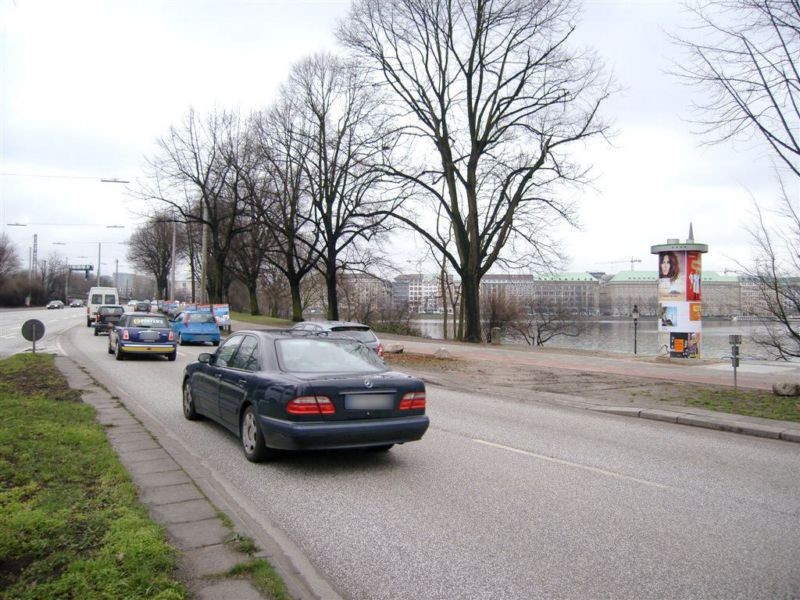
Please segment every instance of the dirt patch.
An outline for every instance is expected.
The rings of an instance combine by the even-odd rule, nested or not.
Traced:
[[[689,406],[715,386],[703,386],[650,379],[552,368],[544,369],[510,363],[494,362],[490,364],[458,358],[438,359],[430,355],[410,353],[386,354],[386,362],[393,368],[421,377],[430,383],[457,390],[476,392],[484,391],[495,395],[517,400],[531,399],[533,393],[542,392],[599,401],[612,405],[639,405],[645,407],[674,406]]]

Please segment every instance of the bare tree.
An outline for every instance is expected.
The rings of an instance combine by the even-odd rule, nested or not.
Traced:
[[[757,136],[765,141],[775,160],[782,192],[773,222],[754,200],[756,216],[755,225],[748,229],[755,246],[753,266],[741,265],[744,277],[757,285],[761,296],[761,309],[770,316],[766,334],[755,339],[773,355],[784,359],[800,356],[800,331],[797,319],[800,312],[800,223],[797,210],[797,186],[800,179],[800,3],[796,0],[710,0],[692,8],[697,24],[696,35],[676,40],[688,51],[690,61],[676,69],[679,76],[692,85],[700,84],[709,95],[707,101],[696,104],[701,116],[697,121],[700,133],[711,143],[719,143],[743,136]]]
[[[551,264],[560,258],[552,238],[552,220],[572,221],[572,208],[556,194],[559,183],[581,181],[586,174],[568,161],[565,151],[569,145],[606,131],[596,114],[610,90],[593,55],[571,52],[568,47],[576,11],[569,0],[450,0],[356,0],[349,19],[339,30],[339,38],[371,66],[376,78],[390,88],[398,105],[398,122],[407,124],[401,141],[417,159],[390,171],[409,191],[448,217],[444,225],[454,235],[454,250],[445,246],[428,220],[410,213],[395,216],[424,237],[442,253],[461,278],[465,313],[464,339],[475,343],[481,340],[479,281],[495,263],[517,256],[530,256],[533,262]]]
[[[692,86],[700,85],[708,94],[696,104],[701,116],[696,122],[700,127],[699,133],[712,143],[723,142],[738,136],[759,135],[766,141],[779,161],[796,177],[800,177],[800,17],[800,3],[796,0],[708,0],[692,8],[696,21],[695,35],[676,39],[687,51],[689,60],[676,68],[676,73]]]
[[[260,161],[259,176],[265,183],[268,194],[253,196],[253,211],[261,227],[265,229],[270,239],[271,250],[264,259],[286,278],[291,296],[292,310],[292,321],[303,321],[302,281],[311,271],[319,259],[320,230],[312,221],[313,208],[306,184],[304,163],[307,159],[306,145],[307,139],[303,134],[299,108],[290,92],[284,87],[278,103],[267,112],[257,114],[251,119],[250,130]]]
[[[136,267],[152,275],[156,281],[157,295],[159,299],[166,299],[172,262],[172,251],[173,229],[176,225],[169,215],[161,212],[153,217],[131,235],[128,244],[127,258]],[[182,248],[177,250],[182,253]]]
[[[756,245],[753,267],[742,266],[743,276],[756,283],[760,296],[759,312],[768,316],[765,324],[766,334],[754,336],[754,340],[775,358],[788,359],[800,356],[800,256],[797,251],[800,246],[800,215],[795,202],[784,191],[782,207],[777,216],[778,223],[770,223],[756,204],[756,224],[749,231]]]
[[[577,319],[575,315],[570,313],[557,304],[551,303],[543,303],[536,301],[530,301],[523,304],[517,317],[509,323],[508,328],[512,335],[520,336],[528,345],[543,346],[552,339],[559,336],[572,337],[577,337],[586,331],[586,323]]]
[[[159,141],[160,154],[150,162],[150,183],[142,189],[139,196],[167,206],[177,219],[187,224],[196,224],[207,228],[209,244],[208,256],[200,257],[210,265],[207,271],[207,288],[210,302],[223,302],[232,276],[227,266],[233,240],[251,226],[251,220],[240,218],[248,212],[247,188],[244,184],[244,174],[250,165],[244,133],[238,114],[230,112],[216,112],[201,120],[192,109],[180,127],[171,127],[168,135]]]
[[[270,245],[271,239],[265,227],[253,225],[242,234],[236,237],[232,246],[230,254],[231,260],[229,266],[233,275],[247,288],[249,299],[249,307],[251,315],[259,315],[258,290],[262,275],[263,267],[267,256],[271,250]]]
[[[289,90],[294,97],[303,119],[302,129],[306,154],[303,164],[308,191],[313,207],[313,218],[320,237],[318,249],[320,260],[316,265],[326,275],[328,318],[338,320],[337,275],[341,253],[356,243],[372,243],[389,229],[389,215],[400,202],[396,196],[383,195],[379,186],[382,174],[378,167],[385,165],[397,135],[389,125],[382,98],[366,79],[364,73],[356,64],[322,53],[299,63],[290,76]]]
[[[10,276],[19,270],[21,263],[16,249],[13,243],[6,233],[2,232],[0,235],[0,281]]]

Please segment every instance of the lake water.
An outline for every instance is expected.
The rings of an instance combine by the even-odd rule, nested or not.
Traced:
[[[624,320],[598,320],[589,322],[586,332],[577,338],[558,336],[547,342],[545,347],[556,348],[573,348],[624,353],[634,353],[634,326],[632,321]],[[718,358],[730,354],[729,335],[738,334],[743,337],[740,352],[743,358],[767,358],[762,349],[752,341],[752,335],[764,329],[757,323],[722,321],[705,321],[703,325],[701,353],[702,358]],[[639,319],[637,331],[637,350],[639,354],[648,355],[665,354],[664,350],[659,351],[657,324],[656,319]],[[413,326],[419,328],[423,335],[435,339],[442,339],[442,324],[440,320],[421,319],[412,321]],[[509,339],[503,343],[512,343]]]

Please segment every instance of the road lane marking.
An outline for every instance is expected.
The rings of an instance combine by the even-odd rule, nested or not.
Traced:
[[[582,464],[555,458],[487,441],[475,438],[471,438],[474,442],[488,446],[520,454],[558,464],[583,469],[595,473],[630,481],[662,489],[671,489],[668,486],[606,470]]]

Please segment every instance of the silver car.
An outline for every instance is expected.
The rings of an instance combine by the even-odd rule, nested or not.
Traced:
[[[303,332],[311,334],[317,334],[334,333],[357,340],[376,352],[377,355],[382,358],[384,354],[384,349],[383,345],[369,326],[361,323],[344,321],[305,321],[295,325],[291,330],[294,332]]]

